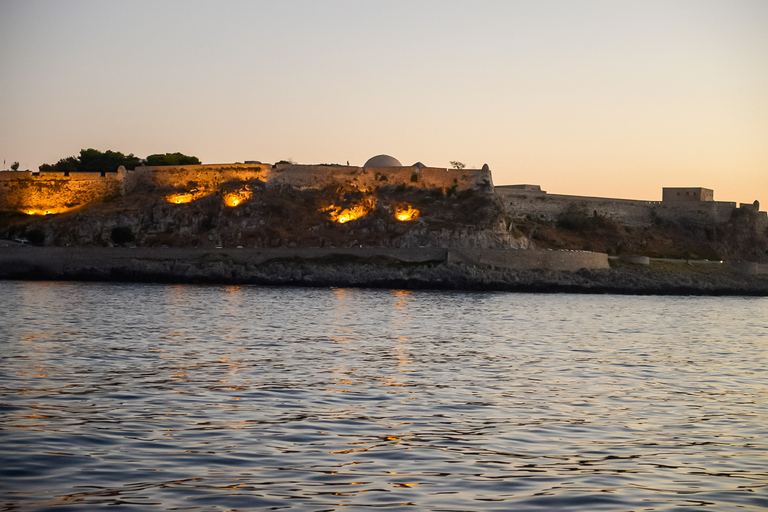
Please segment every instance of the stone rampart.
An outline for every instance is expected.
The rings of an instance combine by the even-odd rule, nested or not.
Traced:
[[[597,215],[607,217],[630,226],[640,227],[650,225],[653,221],[652,210],[660,207],[662,203],[655,201],[641,201],[581,196],[550,194],[542,192],[524,190],[503,186],[498,186],[494,189],[502,201],[506,212],[513,217],[520,218],[529,216],[535,219],[550,221],[557,221],[558,217],[570,209],[583,213],[589,216]]]
[[[403,185],[424,188],[448,188],[455,187],[458,191],[481,186],[492,186],[491,172],[486,170],[463,170],[423,167],[403,167],[369,168],[350,166],[301,165],[281,164],[273,167],[267,164],[226,164],[222,165],[195,165],[185,166],[139,167],[132,171],[127,171],[125,190],[129,193],[142,183],[158,187],[214,189],[229,181],[245,181],[257,179],[266,183],[267,187],[289,186],[301,189],[320,189],[330,186],[350,186],[365,191],[388,185],[394,186]]]
[[[478,187],[492,188],[492,178],[489,170],[448,169],[419,166],[371,168],[348,166],[240,164],[145,167],[127,171],[121,167],[117,172],[93,173],[69,173],[0,172],[0,210],[21,211],[39,210],[55,213],[74,207],[120,195],[129,194],[144,184],[154,189],[170,188],[192,190],[217,190],[226,182],[258,180],[265,182],[268,187],[292,186],[302,189],[320,189],[330,186],[344,186],[367,191],[383,186],[408,186],[422,188],[440,188],[460,191]]]
[[[498,185],[495,190],[502,201],[507,214],[515,218],[530,217],[534,219],[556,222],[561,215],[570,212],[576,212],[591,216],[603,216],[633,227],[646,227],[652,225],[657,218],[677,223],[707,224],[727,222],[738,205],[734,202],[705,201],[697,202],[669,202],[632,200],[551,194]]]
[[[148,185],[152,187],[163,188],[207,189],[214,190],[224,183],[231,181],[246,181],[255,179],[266,181],[271,166],[264,164],[224,164],[220,165],[153,166],[138,167],[134,170],[125,171],[124,186],[125,194],[134,191],[138,185]]]
[[[122,191],[122,175],[118,173],[106,173],[103,177],[97,173],[72,173],[67,176],[60,173],[0,172],[0,211],[20,211],[32,214],[61,213],[88,204],[119,196]]]

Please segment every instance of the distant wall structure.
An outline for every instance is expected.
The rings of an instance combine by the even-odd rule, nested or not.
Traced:
[[[506,213],[512,217],[557,222],[565,213],[578,213],[590,216],[602,216],[633,227],[649,227],[660,219],[678,223],[707,224],[727,222],[737,208],[736,202],[722,202],[713,200],[713,190],[703,188],[664,188],[663,201],[647,201],[553,194],[549,194],[530,185],[495,186],[496,195],[502,200]],[[742,208],[758,212],[762,223],[768,227],[768,214],[757,210],[759,204],[742,204]]]

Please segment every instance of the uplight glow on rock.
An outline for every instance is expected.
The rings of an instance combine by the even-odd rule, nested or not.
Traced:
[[[24,214],[31,215],[49,215],[56,214],[65,213],[74,209],[75,208],[61,207],[51,207],[53,208],[39,209],[28,209],[22,210]]]
[[[224,204],[229,207],[235,207],[251,199],[253,193],[247,185],[233,192],[227,193],[224,196]]]
[[[420,213],[420,211],[407,204],[403,204],[395,206],[395,218],[399,221],[411,221],[417,219]]]
[[[332,205],[322,210],[328,213],[331,221],[341,224],[364,217],[370,213],[374,208],[373,200],[365,199],[346,208],[344,208],[334,205]]]
[[[191,192],[179,193],[166,196],[166,201],[175,204],[179,204],[190,203],[198,199],[204,195],[204,193],[199,191],[193,191]]]

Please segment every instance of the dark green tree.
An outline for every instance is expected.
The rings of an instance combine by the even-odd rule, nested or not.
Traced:
[[[89,149],[80,151],[79,164],[79,172],[112,172],[117,171],[118,167],[122,165],[127,169],[133,169],[139,164],[140,160],[132,154],[126,156],[120,152],[116,152],[109,150],[103,153],[90,147]]]
[[[39,168],[41,172],[116,172],[119,166],[123,166],[127,169],[133,169],[140,163],[140,159],[132,154],[126,155],[120,152],[116,152],[109,150],[102,152],[92,148],[81,150],[79,157],[73,156],[61,159],[55,164],[42,164]]]
[[[18,171],[20,164],[19,162],[14,162],[11,166],[11,170],[14,171]]]
[[[146,158],[146,165],[151,166],[191,165],[200,165],[201,163],[197,157],[182,154],[182,153],[177,152],[175,153],[155,154],[151,155]]]

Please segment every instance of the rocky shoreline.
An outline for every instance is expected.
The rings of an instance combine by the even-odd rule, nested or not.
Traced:
[[[499,268],[440,260],[439,252],[432,251],[419,261],[406,261],[386,255],[334,254],[316,258],[286,256],[259,260],[237,257],[242,252],[188,250],[184,252],[168,253],[158,250],[133,253],[131,257],[117,258],[98,257],[94,252],[88,258],[69,256],[79,248],[0,248],[0,280],[57,280],[195,284],[247,284],[273,286],[347,287],[564,293],[597,293],[655,295],[717,295],[768,296],[768,275],[744,275],[728,265],[712,265],[701,268],[684,264],[639,266],[623,264],[616,268],[569,270],[522,269]]]

